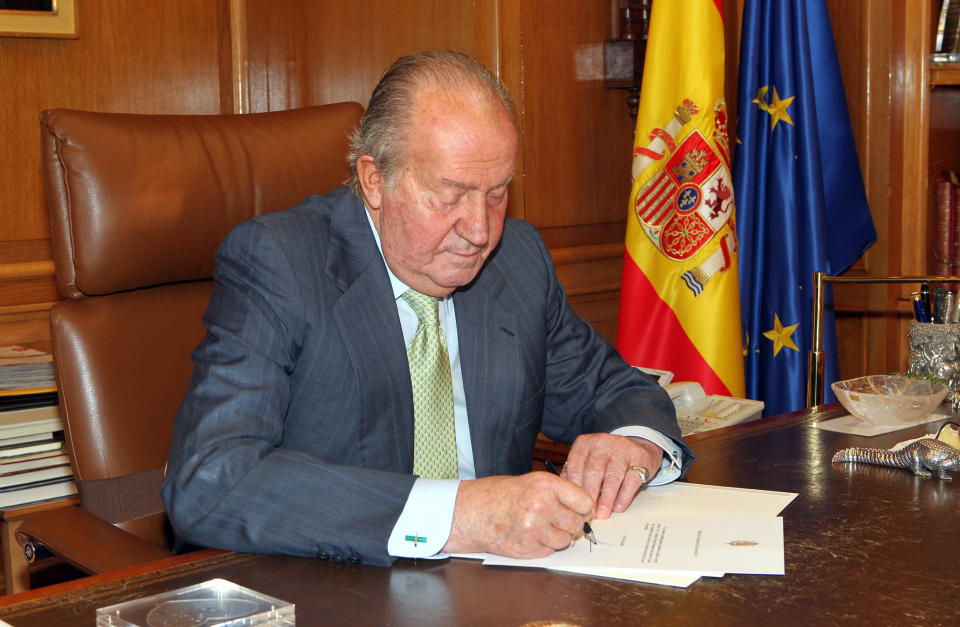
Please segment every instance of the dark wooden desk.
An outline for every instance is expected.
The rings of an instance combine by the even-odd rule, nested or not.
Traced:
[[[704,578],[686,590],[538,570],[485,567],[473,561],[449,560],[441,562],[402,560],[392,568],[340,565],[318,560],[208,551],[0,599],[0,616],[18,627],[94,624],[94,608],[220,577],[297,604],[297,624],[408,625],[521,625],[535,621],[561,621],[580,625],[695,624],[957,624],[960,620],[960,578],[956,577],[960,545],[960,476],[954,482],[917,478],[906,470],[830,464],[833,452],[850,445],[886,446],[936,429],[940,422],[869,439],[813,429],[811,423],[842,414],[836,407],[827,406],[820,412],[800,412],[690,438],[699,458],[688,478],[693,482],[799,492],[800,496],[784,511],[786,576],[728,575],[719,579]]]

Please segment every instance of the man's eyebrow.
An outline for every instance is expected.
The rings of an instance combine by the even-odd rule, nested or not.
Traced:
[[[467,191],[475,189],[475,187],[467,184],[443,177],[441,177],[440,182],[444,185]],[[494,185],[492,189],[508,185],[512,180],[516,174],[511,173],[506,179],[496,185]]]
[[[441,177],[440,182],[444,185],[450,187],[454,187],[466,191],[473,189],[473,186],[468,185],[460,182],[445,178],[446,177]]]

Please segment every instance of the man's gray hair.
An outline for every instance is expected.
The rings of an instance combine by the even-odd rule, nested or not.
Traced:
[[[364,116],[350,135],[350,151],[347,158],[352,173],[345,182],[359,198],[363,198],[357,171],[357,160],[364,155],[372,156],[377,167],[383,175],[388,188],[394,189],[405,159],[404,142],[411,126],[412,110],[421,89],[425,87],[438,87],[454,92],[460,92],[471,89],[480,94],[489,94],[492,103],[500,102],[516,125],[516,119],[512,101],[503,83],[485,66],[466,54],[449,50],[435,50],[402,57],[396,60],[385,72],[374,90]]]

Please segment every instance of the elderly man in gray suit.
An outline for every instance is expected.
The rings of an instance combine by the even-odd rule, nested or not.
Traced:
[[[470,57],[451,51],[432,51],[398,59],[385,73],[352,140],[350,185],[323,196],[312,196],[291,210],[265,215],[236,226],[217,254],[213,294],[204,319],[208,333],[192,357],[196,368],[175,424],[163,494],[179,542],[241,551],[280,553],[386,565],[398,557],[427,557],[466,552],[487,552],[520,557],[542,556],[569,546],[587,521],[626,509],[645,480],[660,484],[682,476],[694,457],[681,438],[670,400],[654,381],[628,365],[609,343],[571,310],[542,238],[529,223],[506,218],[508,184],[514,175],[518,139],[509,96],[496,76]],[[573,444],[563,476],[529,471],[537,433]]]

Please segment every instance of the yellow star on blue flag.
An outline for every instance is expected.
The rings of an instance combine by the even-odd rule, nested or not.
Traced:
[[[799,325],[799,323],[784,327],[776,312],[774,315],[774,329],[764,332],[763,336],[774,342],[774,358],[785,347],[800,352],[792,338],[792,335]]]
[[[793,122],[787,110],[795,98],[795,95],[784,99],[780,99],[776,87],[773,87],[773,97],[770,103],[766,103],[766,95],[769,89],[768,84],[759,88],[757,97],[752,102],[758,105],[759,110],[767,112],[771,116],[770,125],[770,130],[773,131],[779,121],[783,121],[793,126]]]

